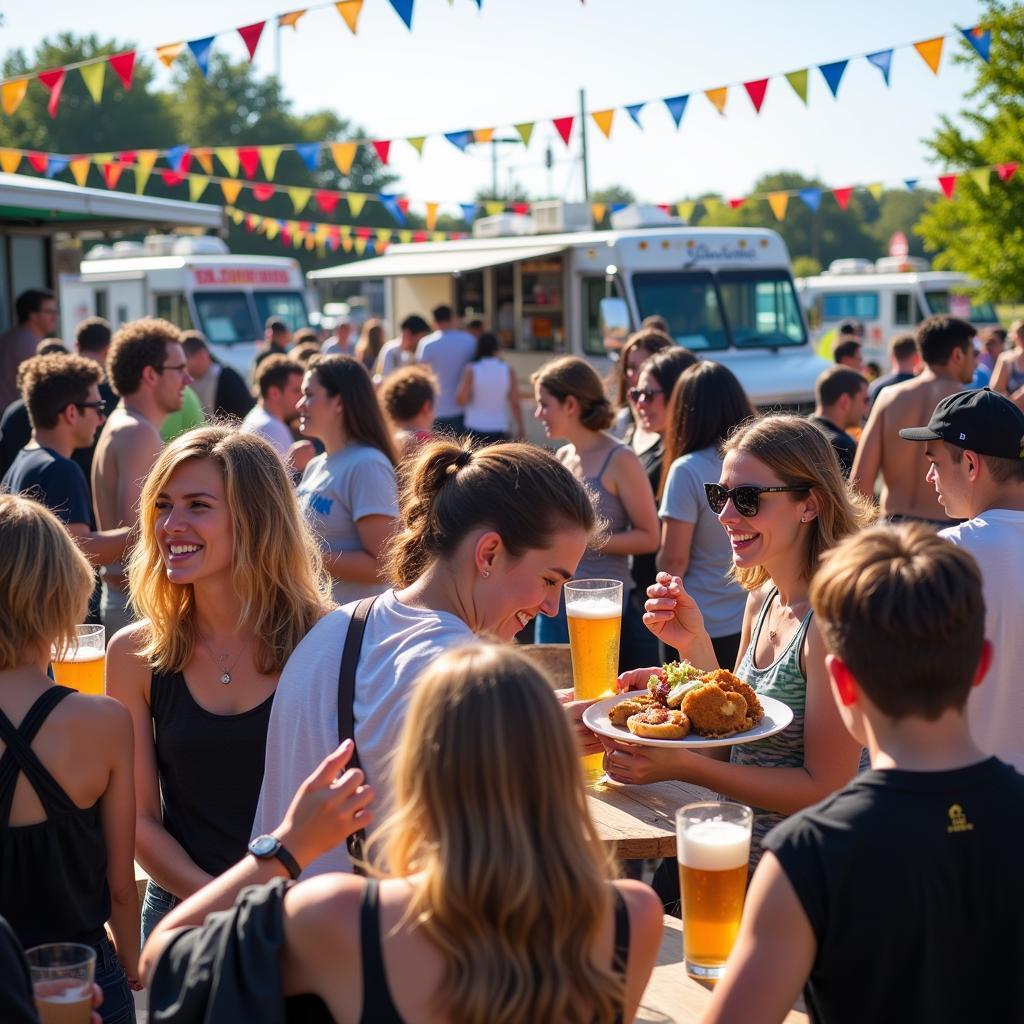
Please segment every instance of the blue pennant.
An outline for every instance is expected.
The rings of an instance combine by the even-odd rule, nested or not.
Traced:
[[[50,155],[48,161],[46,169],[44,173],[47,178],[52,178],[67,168],[70,162],[70,158],[62,156]]]
[[[979,31],[977,26],[960,30],[965,39],[985,62],[990,62],[991,31],[987,29]]]
[[[175,172],[179,171],[183,160],[189,149],[188,145],[183,144],[168,149],[165,155],[169,165]]]
[[[805,188],[798,191],[799,197],[811,211],[816,213],[819,209],[822,195],[821,190],[816,188]]]
[[[907,178],[909,179],[904,179],[904,183],[907,189],[911,191],[914,190],[919,180],[915,178]]]
[[[401,226],[405,225],[406,219],[398,204],[399,195],[393,194],[386,194],[382,193],[377,198],[396,222]]]
[[[301,143],[296,145],[296,151],[307,167],[310,172],[315,172],[318,166],[321,144],[316,142],[310,143]]]
[[[893,50],[889,50],[881,51],[867,55],[866,59],[880,70],[886,85],[889,86],[890,82],[890,74]]]
[[[687,104],[688,94],[664,99],[664,102],[672,117],[678,129]]]
[[[847,59],[818,66],[822,74],[832,93],[834,98],[837,97],[839,85],[848,63]]]
[[[470,130],[462,130],[460,131],[445,133],[445,138],[461,151],[465,151],[466,147],[473,142],[473,132]]]
[[[477,209],[477,203],[465,203],[460,205],[463,218],[467,223],[472,223],[475,218]]]
[[[610,208],[612,213],[616,213],[624,209],[630,205],[629,203],[621,203],[613,203]]]
[[[646,103],[639,103],[631,105],[625,107],[626,111],[637,126],[643,129],[643,126],[639,119],[639,115]]]
[[[212,47],[215,37],[211,36],[206,38],[189,41],[187,44],[204,78],[208,76],[209,68],[209,63]]]
[[[411,30],[412,26],[413,4],[415,0],[390,0],[392,6],[404,22],[407,28]]]

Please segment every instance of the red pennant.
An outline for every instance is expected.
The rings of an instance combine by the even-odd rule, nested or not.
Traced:
[[[372,144],[382,164],[387,165],[389,156],[390,140],[374,140]]]
[[[119,162],[103,164],[101,168],[107,189],[111,189],[115,188],[124,168]]]
[[[62,88],[66,75],[66,69],[62,68],[38,73],[38,79],[50,93],[50,97],[47,108],[50,117],[55,119],[61,95]]]
[[[283,245],[290,245],[292,240],[291,233],[288,228],[282,228],[280,235],[281,240]]]
[[[333,248],[337,248],[340,243],[340,230],[336,227],[331,227],[329,234],[329,240]]]
[[[763,104],[769,79],[763,79],[744,83],[744,87],[748,94],[754,107],[756,112],[759,113]]]
[[[176,169],[179,174],[183,175],[187,174],[191,165],[192,155],[190,151],[186,151],[180,158]]]
[[[656,204],[659,209],[663,211],[667,215],[671,215],[671,208],[670,204]]]
[[[423,242],[427,241],[427,233],[423,231],[416,231],[413,236],[413,242]]]
[[[325,191],[317,191],[315,194],[315,200],[320,210],[327,215],[331,215],[339,204],[340,197],[337,193]]]
[[[128,52],[112,56],[108,60],[109,65],[118,77],[126,90],[130,90],[132,86],[132,81],[136,55],[134,50]]]
[[[263,21],[239,28],[237,30],[244,42],[249,53],[250,61],[254,59],[256,50],[266,23],[264,20]]]
[[[1015,162],[1001,164],[996,166],[997,173],[1000,179],[1005,182],[1009,180],[1014,174],[1018,168],[1019,164]]]
[[[27,154],[27,158],[33,169],[39,173],[43,173],[48,169],[49,159],[47,154],[38,152],[31,152]]]
[[[181,184],[184,180],[184,175],[170,169],[161,169],[161,177],[165,184],[173,187]]]
[[[250,213],[246,216],[245,221],[246,229],[250,232],[254,231],[259,222],[259,218],[255,215]]]
[[[275,189],[272,185],[262,184],[257,184],[252,187],[254,198],[260,201],[268,201],[275,193]]]
[[[955,174],[938,177],[938,182],[943,193],[947,199],[951,199],[955,188],[958,176]]]
[[[236,151],[241,167],[246,178],[252,178],[255,174],[259,166],[260,162],[258,149],[254,147],[238,147]]]
[[[312,226],[309,221],[299,221],[299,227],[302,232],[309,232]]]
[[[845,187],[832,190],[834,197],[841,210],[846,211],[853,191],[852,187]]]
[[[372,237],[375,232],[371,229],[366,227],[359,227],[355,229],[354,234],[358,237],[368,239]]]
[[[397,199],[396,204],[403,214],[407,214],[409,207],[409,199],[404,197]]]
[[[553,119],[553,125],[565,144],[569,144],[571,133],[575,118],[571,116]]]
[[[121,164],[130,165],[135,164],[137,160],[137,153],[134,151],[123,151],[118,154],[118,160]]]
[[[731,209],[737,209],[741,207],[746,201],[746,197],[742,197],[740,198],[734,198],[728,200],[728,204]]]

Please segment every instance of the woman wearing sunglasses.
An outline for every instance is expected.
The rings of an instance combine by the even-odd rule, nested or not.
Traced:
[[[755,807],[752,865],[759,858],[761,838],[785,816],[812,804],[846,783],[858,769],[859,747],[844,728],[830,693],[822,641],[811,615],[808,596],[810,580],[823,552],[873,518],[869,506],[849,491],[830,443],[816,427],[798,416],[776,415],[754,420],[741,427],[726,440],[720,480],[705,486],[707,502],[725,531],[731,547],[734,577],[748,592],[735,673],[760,693],[779,699],[793,710],[793,721],[785,730],[765,740],[721,749],[726,762],[687,750],[641,747],[606,740],[606,770],[616,780],[633,784],[679,779],[712,789]],[[700,608],[678,577],[663,572],[648,593],[644,622],[656,636],[698,667],[710,671],[720,666]],[[624,674],[619,683],[623,689],[645,686],[650,668]]]

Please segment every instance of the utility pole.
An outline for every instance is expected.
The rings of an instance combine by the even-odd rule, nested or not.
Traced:
[[[491,150],[492,192],[494,199],[499,199],[498,184],[498,145],[522,145],[522,139],[518,137],[492,137],[489,143]]]
[[[586,113],[586,104],[585,91],[582,87],[579,91],[580,107],[580,128],[582,151],[582,172],[584,201],[589,203],[590,199],[588,159]]]

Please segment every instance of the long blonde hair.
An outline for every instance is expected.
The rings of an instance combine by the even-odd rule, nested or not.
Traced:
[[[128,573],[132,605],[141,618],[149,619],[149,636],[142,653],[157,672],[181,671],[192,655],[198,635],[193,587],[169,582],[156,534],[157,500],[174,472],[189,460],[208,459],[216,463],[223,474],[226,502],[233,526],[232,570],[235,589],[241,600],[238,628],[252,633],[256,666],[263,673],[279,672],[295,647],[330,605],[330,585],[323,568],[320,548],[303,518],[280,457],[263,438],[222,426],[207,426],[181,435],[162,450],[144,484],[140,499],[139,537],[131,556]]]
[[[771,414],[742,423],[723,445],[722,456],[732,452],[744,452],[756,458],[776,474],[784,485],[804,487],[817,499],[817,514],[808,525],[808,538],[803,576],[809,580],[816,569],[823,553],[833,547],[842,539],[874,521],[878,514],[867,500],[852,490],[843,476],[835,451],[821,430],[802,417],[784,414]],[[755,590],[770,579],[765,567],[734,568],[731,573],[746,590]]]
[[[369,842],[388,870],[375,873],[395,877],[417,876],[407,916],[443,954],[447,969],[436,999],[437,1012],[452,1014],[463,1024],[532,1024],[611,1022],[621,1010],[625,984],[609,965],[596,963],[592,954],[611,907],[613,865],[589,817],[576,745],[549,682],[525,656],[510,648],[481,643],[445,653],[420,676],[412,696],[393,769],[395,810]]]

